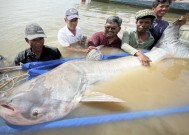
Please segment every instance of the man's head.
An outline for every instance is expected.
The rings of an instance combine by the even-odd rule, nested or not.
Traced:
[[[139,32],[144,32],[148,31],[153,22],[153,21],[156,17],[155,13],[151,10],[149,9],[143,9],[145,10],[141,10],[137,12],[135,17],[136,19],[136,24],[138,33]]]
[[[26,41],[30,46],[31,47],[33,52],[41,52],[44,44],[44,38],[46,38],[46,36],[41,26],[40,26],[36,23],[30,23],[32,24],[28,24],[25,29],[25,39]]]
[[[27,38],[29,40],[33,40],[33,39],[41,37],[46,38],[46,36],[41,26],[40,26],[36,23],[33,23],[26,25],[25,32],[25,38]]]
[[[106,38],[112,38],[116,37],[121,28],[122,20],[120,17],[116,16],[109,16],[111,17],[107,18],[105,26],[105,30],[104,31]]]
[[[172,2],[172,0],[156,0],[153,2],[152,9],[156,15],[158,19],[161,19],[169,10],[169,8]]]
[[[67,10],[65,14],[65,22],[66,22],[69,29],[71,30],[75,30],[78,22],[79,16],[79,15],[78,11],[74,8],[71,8]]]

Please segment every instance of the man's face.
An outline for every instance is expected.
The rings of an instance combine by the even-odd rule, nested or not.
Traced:
[[[154,11],[157,17],[158,18],[162,18],[169,10],[170,5],[169,4],[167,1],[166,3],[162,3],[158,4],[158,6],[153,8],[152,10]]]
[[[42,37],[38,37],[40,38],[36,38],[32,40],[28,40],[26,37],[26,42],[29,44],[32,49],[32,52],[42,52],[43,47],[44,43],[44,38]]]
[[[121,28],[119,27],[117,23],[111,22],[112,23],[107,23],[105,24],[105,28],[104,33],[106,38],[112,38],[116,37]]]
[[[140,32],[146,32],[148,29],[149,31],[149,29],[152,24],[152,19],[150,18],[146,18],[144,19],[138,19],[137,23],[136,21],[137,31]]]
[[[75,18],[70,20],[66,19],[65,20],[69,29],[73,31],[77,29],[76,28],[78,23],[78,18]]]

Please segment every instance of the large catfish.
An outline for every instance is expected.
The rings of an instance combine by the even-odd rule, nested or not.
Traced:
[[[94,83],[106,80],[114,76],[119,73],[138,66],[141,66],[141,64],[137,58],[133,56],[129,56],[111,60],[100,61],[78,60],[70,61],[61,65],[49,72],[45,74],[39,76],[13,89],[7,93],[0,101],[0,116],[8,122],[17,125],[29,125],[41,123],[54,120],[61,119],[75,108],[79,102],[83,101],[87,102],[90,101],[98,101],[121,102],[122,100],[113,97],[102,93],[95,92],[86,94],[86,92]],[[157,62],[163,59],[172,57],[177,58],[189,58],[189,46],[185,45],[181,43],[177,40],[179,29],[177,26],[174,25],[167,27],[161,39],[152,50],[146,54],[153,62]]]

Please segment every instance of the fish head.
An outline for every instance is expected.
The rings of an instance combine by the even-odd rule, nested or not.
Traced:
[[[0,116],[4,119],[9,123],[15,125],[32,125],[58,119],[60,116],[58,113],[61,113],[61,116],[65,114],[69,113],[65,111],[61,111],[61,109],[65,110],[67,103],[62,103],[63,101],[51,98],[48,96],[44,95],[44,92],[40,92],[40,90],[36,91],[37,90],[31,90],[31,91],[16,93],[17,94],[12,94],[7,97],[0,99]]]
[[[32,125],[46,122],[56,120],[62,118],[72,111],[80,100],[82,94],[81,89],[85,88],[84,86],[86,83],[82,81],[80,75],[69,74],[64,76],[64,79],[62,79],[62,76],[57,76],[55,80],[53,76],[48,74],[48,78],[46,75],[39,76],[25,83],[14,88],[6,93],[0,100],[0,116],[5,119],[9,123],[16,125]],[[58,80],[59,77],[61,81],[61,86]],[[51,80],[51,84],[50,82],[46,80]],[[71,83],[72,81],[77,83]],[[79,84],[83,84],[82,86]]]

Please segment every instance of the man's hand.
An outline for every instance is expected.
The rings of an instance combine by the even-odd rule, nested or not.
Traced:
[[[87,36],[83,36],[85,35],[81,36],[81,38],[79,42],[80,45],[85,45],[87,38]]]
[[[88,48],[84,49],[82,49],[82,52],[87,53],[88,53],[93,49],[97,49],[97,48],[93,46],[89,46]]]
[[[144,66],[150,66],[150,64],[151,60],[148,58],[150,57],[148,57],[144,54],[142,52],[138,52],[134,55],[137,56],[139,60],[142,64]]]
[[[187,21],[186,16],[181,16],[175,23],[176,25],[181,26],[185,24],[186,24]]]

